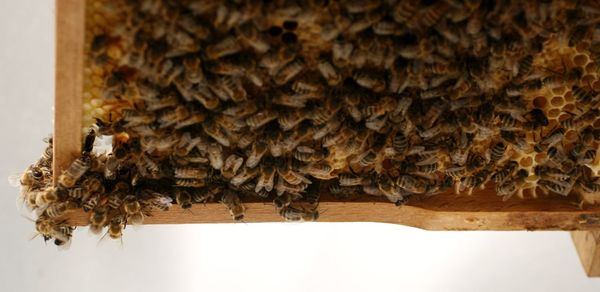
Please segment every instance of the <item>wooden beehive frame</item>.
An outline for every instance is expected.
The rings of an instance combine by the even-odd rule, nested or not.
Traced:
[[[323,213],[319,220],[327,222],[376,222],[400,224],[430,230],[579,230],[572,233],[577,248],[586,272],[591,276],[600,276],[600,232],[591,230],[600,230],[600,206],[578,206],[579,199],[574,196],[566,197],[550,197],[542,199],[520,199],[516,198],[503,202],[501,197],[495,195],[495,190],[489,186],[485,189],[475,192],[472,196],[445,194],[411,200],[405,206],[397,207],[393,204],[375,197],[349,202],[343,202],[326,195],[322,196],[320,207]],[[54,144],[54,172],[55,178],[77,157],[81,146],[82,101],[84,56],[85,0],[58,0],[56,5],[56,74]],[[202,205],[194,205],[190,211],[184,210],[176,206],[167,212],[159,212],[145,219],[145,224],[216,223],[233,222],[227,209],[218,202]],[[247,210],[245,222],[278,222],[282,220],[271,204],[257,201],[244,204]],[[81,211],[77,211],[68,215],[69,223],[76,225],[87,225],[89,216]]]

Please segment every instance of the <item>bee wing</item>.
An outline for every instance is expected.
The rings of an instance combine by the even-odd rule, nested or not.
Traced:
[[[25,195],[22,191],[18,197],[17,197],[15,201],[17,210],[20,212],[22,212],[23,208],[26,204],[26,200]],[[28,219],[30,219],[29,217]]]
[[[19,174],[15,173],[8,176],[8,180],[9,184],[13,187],[20,187],[21,185],[21,174]]]
[[[98,136],[94,142],[93,152],[98,154],[105,153],[107,154],[112,152],[112,136]]]
[[[440,158],[436,155],[434,155],[432,156],[422,160],[415,163],[415,165],[420,166],[424,165],[428,165],[436,163],[439,159]]]
[[[57,249],[62,251],[66,251],[66,250],[70,249],[71,244],[72,240],[70,239],[68,240],[62,244],[61,245],[57,245]]]
[[[109,234],[109,231],[107,230],[102,237],[98,240],[97,245],[97,247],[106,246],[104,245],[110,244],[106,242],[112,242],[111,238],[106,236]],[[118,245],[122,248],[123,247],[123,243],[122,239],[120,239],[120,244]]]

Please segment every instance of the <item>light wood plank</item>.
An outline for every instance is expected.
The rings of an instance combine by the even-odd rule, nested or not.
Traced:
[[[54,182],[58,176],[78,155],[80,151],[82,138],[81,127],[82,121],[84,48],[85,14],[85,0],[56,0],[56,58],[54,132],[54,161],[53,166]]]
[[[512,199],[503,203],[501,198],[493,194],[493,189],[489,188],[475,193],[471,196],[447,194],[411,200],[406,206],[398,207],[384,200],[372,197],[366,197],[361,200],[343,202],[326,195],[322,199],[319,208],[321,214],[319,222],[376,222],[400,224],[430,230],[591,230],[600,229],[600,207],[596,206],[578,207],[576,198],[552,197],[541,199]],[[145,224],[221,223],[233,222],[225,206],[219,203],[209,203],[205,205],[195,205],[189,210],[182,210],[177,205],[167,212],[155,212],[145,220]],[[247,210],[244,222],[282,222],[281,218],[271,203],[255,201],[244,203]],[[78,225],[87,225],[89,216],[81,211],[75,211],[67,217],[70,223]]]
[[[589,277],[600,277],[600,233],[599,229],[594,231],[577,231],[571,232],[572,239],[576,248],[581,261],[583,267],[585,271]]]

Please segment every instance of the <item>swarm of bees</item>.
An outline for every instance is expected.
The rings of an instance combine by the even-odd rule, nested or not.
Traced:
[[[31,209],[40,209],[37,229],[46,239],[53,238],[60,243],[69,240],[72,228],[58,220],[64,212],[79,207],[90,213],[90,230],[99,234],[107,225],[110,238],[119,238],[126,224],[140,224],[153,209],[168,210],[173,202],[188,209],[194,204],[220,200],[229,210],[234,220],[244,220],[243,199],[253,197],[272,202],[285,221],[311,221],[319,218],[319,194],[324,191],[344,200],[356,196],[383,196],[399,206],[414,196],[427,196],[449,191],[466,194],[490,184],[504,200],[516,196],[600,194],[600,159],[597,155],[600,139],[600,82],[597,65],[600,60],[600,5],[583,1],[397,1],[393,0],[341,1],[176,1],[142,0],[138,1],[89,1],[86,14],[85,127],[91,126],[80,157],[61,175],[55,187],[49,182],[48,153],[22,176],[23,197]],[[113,136],[112,152],[99,154],[92,151],[95,136]]]

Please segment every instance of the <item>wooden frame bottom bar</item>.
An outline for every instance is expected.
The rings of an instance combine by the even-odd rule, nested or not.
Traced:
[[[596,206],[579,207],[576,198],[564,197],[549,197],[541,199],[521,199],[515,198],[503,203],[501,198],[493,194],[487,189],[475,193],[471,196],[446,194],[429,197],[417,198],[400,207],[386,201],[372,197],[372,200],[338,201],[329,196],[325,196],[319,206],[321,214],[319,221],[324,222],[376,222],[400,224],[430,230],[593,230],[600,229],[600,207]],[[233,222],[227,208],[219,203],[196,204],[188,211],[175,206],[167,212],[157,211],[145,219],[145,224],[217,223]],[[282,220],[272,203],[254,201],[244,203],[246,210],[245,222],[282,222]],[[78,210],[68,215],[69,223],[76,225],[88,225],[89,215]]]

